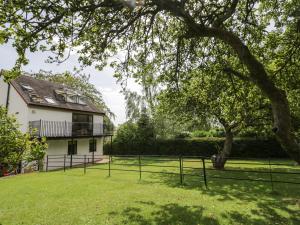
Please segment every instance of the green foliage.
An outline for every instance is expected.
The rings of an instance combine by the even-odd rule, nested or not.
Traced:
[[[28,48],[32,52],[40,50],[53,52],[54,56],[49,57],[50,61],[61,61],[69,50],[76,49],[81,63],[88,66],[93,65],[100,69],[107,65],[108,60],[122,51],[121,58],[117,57],[111,64],[116,70],[115,76],[125,84],[129,76],[144,84],[157,82],[167,90],[175,104],[187,102],[189,107],[202,98],[210,106],[208,112],[200,113],[201,117],[209,117],[216,112],[216,106],[222,109],[220,114],[212,116],[229,122],[243,127],[253,123],[245,113],[251,112],[251,118],[259,118],[260,114],[252,111],[258,104],[252,104],[256,97],[266,95],[272,107],[275,125],[281,130],[277,135],[285,149],[295,156],[299,153],[290,123],[290,107],[292,116],[299,114],[299,42],[299,19],[294,15],[299,9],[299,0],[279,1],[237,1],[228,0],[211,2],[203,0],[196,1],[148,0],[143,6],[128,10],[120,1],[105,0],[98,2],[91,1],[63,0],[49,5],[49,1],[42,0],[38,1],[2,1],[0,7],[0,43],[5,43],[10,39],[19,56],[15,69],[27,63],[25,53]],[[195,81],[196,85],[188,84],[194,94],[191,99],[185,94],[177,96],[172,93],[180,89],[183,76],[188,80]],[[199,88],[203,77],[189,79],[189,74],[203,74],[209,73],[203,80],[203,84],[208,84],[210,91],[216,85],[216,93],[209,91],[202,92]],[[270,114],[268,119],[262,119],[264,128],[269,129],[272,120]],[[219,88],[226,88],[232,84],[228,90],[219,95]],[[227,82],[223,85],[224,71],[227,71]],[[247,89],[248,84],[254,85],[259,91],[251,88]],[[199,109],[195,113],[190,118],[199,117]],[[283,91],[287,92],[287,103]],[[232,98],[235,92],[239,98]],[[144,88],[146,95],[150,93]],[[265,100],[261,106],[265,107]]]
[[[116,135],[114,139],[114,144],[120,148],[130,148],[130,146],[135,146],[137,147],[132,149],[136,154],[140,154],[145,150],[140,146],[151,146],[155,139],[155,130],[152,122],[145,109],[143,109],[141,114],[136,123],[129,121],[119,126]]]
[[[175,133],[174,137],[177,138],[181,139],[186,138],[190,138],[191,136],[190,132],[181,132],[179,133]]]
[[[129,142],[125,140],[123,143],[114,141],[113,144],[113,149],[111,152],[109,144],[104,145],[104,153],[107,154],[127,155],[134,154],[157,155],[177,155],[200,156],[205,156],[209,157],[213,155],[218,153],[218,150],[222,148],[224,140],[223,138],[198,138],[196,139],[169,139],[165,140],[161,139],[158,139],[147,145],[143,145],[139,143],[135,142]],[[288,156],[276,140],[272,139],[265,140],[259,139],[248,138],[246,139],[239,139],[235,140],[233,144],[231,157],[252,158],[266,158],[270,157],[277,158],[285,158]]]
[[[146,108],[143,108],[141,113],[140,117],[137,122],[137,133],[139,142],[144,144],[151,143],[155,138],[155,132],[153,124],[148,114],[147,113]]]
[[[207,131],[203,130],[196,130],[192,132],[191,136],[194,137],[224,137],[225,134],[223,130],[219,129],[211,129]]]
[[[35,138],[31,138],[30,134],[28,133],[23,134],[19,129],[19,125],[18,125],[16,120],[13,116],[7,115],[6,109],[4,107],[0,107],[0,164],[5,167],[9,167],[16,168],[18,164],[22,161],[30,162],[34,160],[40,160],[44,157],[47,146],[45,139],[39,140]]]
[[[120,145],[120,147],[125,144],[125,145],[136,142],[138,138],[138,129],[137,125],[131,122],[126,122],[118,127],[115,138],[114,137],[114,142],[116,145]]]

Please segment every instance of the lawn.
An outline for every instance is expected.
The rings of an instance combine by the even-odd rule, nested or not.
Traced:
[[[30,225],[73,225],[102,224],[109,225],[116,224],[149,225],[160,224],[164,225],[231,224],[280,224],[284,225],[293,224],[300,224],[300,185],[284,184],[275,183],[273,193],[270,183],[262,182],[212,179],[211,176],[219,176],[221,172],[224,176],[261,179],[270,179],[269,174],[258,174],[235,172],[224,172],[208,171],[208,190],[204,185],[203,178],[197,176],[202,170],[200,161],[186,160],[184,164],[184,173],[196,175],[194,176],[184,175],[184,184],[180,185],[179,174],[142,173],[142,177],[140,181],[138,172],[125,172],[112,170],[110,178],[107,171],[94,168],[108,168],[107,164],[89,167],[85,175],[82,168],[44,173],[34,173],[4,178],[0,178],[0,225],[7,225],[21,224]],[[161,161],[157,162],[150,159],[144,162],[143,170],[160,171],[178,173],[178,169],[171,166],[178,166],[178,162]],[[269,169],[266,165],[244,165],[242,161],[235,161],[235,163],[228,165],[227,169],[233,170],[243,168],[248,171]],[[272,179],[279,180],[300,181],[300,175],[288,175],[275,174]],[[272,165],[274,171],[285,171],[300,172],[300,167],[292,166]],[[111,168],[116,169],[124,168],[131,169],[138,169],[138,166],[130,166],[116,165],[127,163],[129,161],[114,159]],[[288,163],[285,161],[276,161],[275,163]],[[154,167],[158,165],[165,166],[160,168]],[[129,163],[137,163],[136,160]]]

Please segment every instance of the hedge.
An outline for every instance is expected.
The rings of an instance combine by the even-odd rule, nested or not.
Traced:
[[[134,155],[138,154],[145,155],[178,155],[201,156],[205,156],[209,157],[217,153],[219,147],[221,149],[225,139],[220,138],[201,138],[197,139],[182,139],[160,140],[156,140],[151,143],[146,144],[130,143],[121,143],[113,142],[111,150],[110,143],[104,144],[104,154],[121,155]],[[288,156],[283,150],[277,141],[273,139],[267,140],[244,139],[234,140],[231,157],[254,158],[287,158]]]

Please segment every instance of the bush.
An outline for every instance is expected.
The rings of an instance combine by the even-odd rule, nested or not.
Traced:
[[[110,144],[104,145],[104,154],[121,154],[128,155],[133,154],[156,155],[179,155],[200,156],[204,156],[209,157],[217,153],[217,149],[222,147],[224,142],[224,138],[199,138],[197,139],[182,139],[160,140],[153,141],[153,142],[146,145],[139,145],[138,143],[130,142],[123,143],[117,142],[113,142],[113,148],[114,149],[110,150]],[[266,158],[270,157],[275,158],[285,158],[289,156],[285,153],[282,149],[278,142],[272,139],[268,140],[241,139],[234,141],[233,146],[231,157],[258,158]]]
[[[190,138],[191,136],[192,135],[188,132],[182,132],[177,134],[176,133],[175,138],[183,139],[186,138]]]
[[[197,130],[192,132],[192,137],[207,137],[208,135],[207,131],[201,130]]]
[[[221,129],[212,129],[207,131],[203,130],[197,130],[193,132],[192,133],[192,137],[224,137],[225,135],[224,131]]]

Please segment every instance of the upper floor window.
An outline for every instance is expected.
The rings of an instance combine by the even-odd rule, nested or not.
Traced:
[[[62,89],[60,90],[55,90],[56,95],[58,100],[67,102],[72,103],[80,104],[85,105],[86,105],[86,97],[82,95],[82,93],[78,91],[76,91],[69,89]]]

